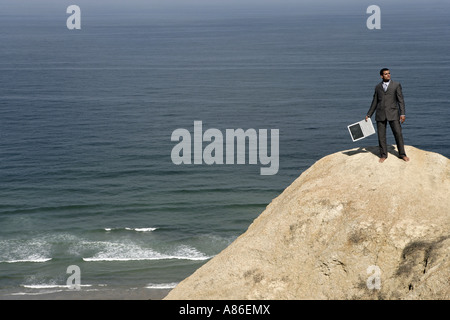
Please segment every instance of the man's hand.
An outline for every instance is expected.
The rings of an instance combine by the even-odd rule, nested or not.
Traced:
[[[366,123],[368,121],[369,117],[367,115],[365,118]]]
[[[404,123],[406,118],[405,115],[401,115],[400,118],[400,122],[401,124]]]

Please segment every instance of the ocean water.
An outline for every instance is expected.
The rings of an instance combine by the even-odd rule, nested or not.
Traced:
[[[303,7],[253,9],[237,7],[225,10],[214,8],[151,12],[90,7],[82,12],[82,30],[67,30],[65,7],[52,7],[48,10],[14,9],[3,7],[0,16],[0,299],[61,297],[64,293],[73,298],[148,298],[159,290],[161,296],[222,250],[247,229],[264,208],[306,169],[323,156],[346,149],[377,144],[377,135],[352,143],[346,125],[363,119],[370,105],[374,87],[379,81],[379,69],[389,66],[393,79],[402,83],[405,98],[407,121],[402,127],[406,144],[450,156],[449,128],[450,36],[447,4],[435,2],[412,8],[383,6],[381,30],[368,30],[366,8],[362,5],[334,8],[326,7],[307,10]],[[170,140],[173,131],[181,127],[193,133],[194,121],[202,121],[203,129],[279,129],[279,171],[274,175],[260,175],[262,164],[194,165],[175,165],[171,158],[172,148],[178,143]],[[81,290],[74,290],[67,286],[69,266],[79,266]],[[395,143],[388,129],[388,143]]]

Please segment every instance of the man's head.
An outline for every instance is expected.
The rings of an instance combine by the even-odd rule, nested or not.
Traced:
[[[386,82],[390,81],[391,78],[390,71],[388,68],[384,68],[380,70],[380,75],[383,81]]]

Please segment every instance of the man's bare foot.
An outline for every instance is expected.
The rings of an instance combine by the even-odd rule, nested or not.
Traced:
[[[388,158],[384,157],[381,157],[379,160],[380,163],[382,163]]]
[[[404,156],[400,158],[402,159],[406,162],[407,162],[411,159],[408,158],[410,157]]]

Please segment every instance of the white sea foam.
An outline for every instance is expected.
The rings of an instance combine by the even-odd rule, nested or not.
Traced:
[[[144,248],[134,243],[127,242],[123,243],[107,242],[103,242],[103,250],[91,257],[86,257],[82,259],[87,262],[100,261],[130,261],[153,260],[166,260],[171,259],[194,260],[206,260],[211,257],[205,255],[196,249],[185,245],[182,245],[168,252],[162,253],[150,248]]]
[[[28,285],[22,284],[24,285],[20,285],[25,288],[36,289],[45,289],[64,288],[73,290],[67,285],[48,284],[32,284]],[[93,285],[87,284],[83,284],[85,285],[80,285],[80,287],[90,287]]]
[[[148,227],[150,228],[125,228],[126,230],[130,230],[140,232],[150,232],[155,230],[158,228],[154,228]]]
[[[0,241],[0,263],[40,263],[50,261],[51,259],[49,252],[50,252],[50,246],[48,242],[42,239],[34,239],[24,240],[15,239],[7,241]]]
[[[104,228],[104,230],[110,232],[108,231],[119,230],[135,231],[138,232],[151,232],[157,230],[157,228],[153,227],[137,228],[125,227],[123,228]]]
[[[144,288],[151,289],[171,289],[175,287],[178,283],[174,282],[172,283],[168,283],[156,284],[150,283]]]
[[[0,261],[0,262],[7,263],[29,263],[27,262],[34,263],[39,263],[46,262],[52,260],[52,258],[29,258],[27,259],[22,259],[10,260]]]
[[[63,292],[73,291],[75,290],[66,285],[48,284],[31,284],[29,285],[23,284],[19,286],[29,289],[33,289],[33,291],[11,293],[10,295],[15,296],[28,296],[26,295],[33,296],[51,294]],[[87,284],[83,285],[79,285],[82,287],[90,287],[93,285]],[[90,290],[85,290],[88,291],[95,291],[98,289],[88,289]]]
[[[11,293],[10,295],[14,296],[15,295],[19,296],[20,295],[38,295],[54,293],[61,292],[64,290],[50,290],[50,291],[32,292],[23,292]]]

